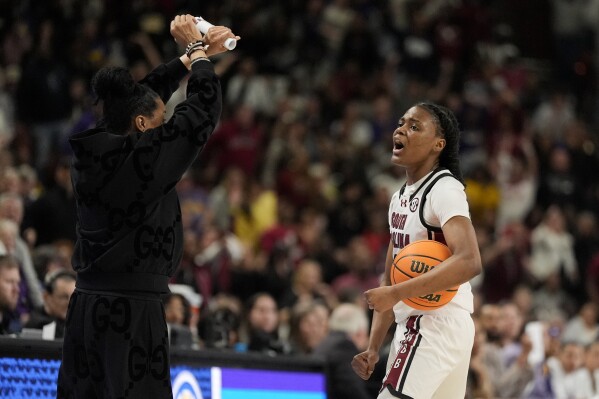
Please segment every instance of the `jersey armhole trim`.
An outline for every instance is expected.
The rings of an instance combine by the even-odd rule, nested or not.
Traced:
[[[429,231],[429,237],[431,236],[430,232],[441,232],[443,228],[439,227],[433,226],[427,223],[424,218],[424,211],[426,199],[428,194],[431,190],[434,185],[441,179],[445,177],[449,177],[456,178],[449,172],[443,172],[434,178],[431,182],[425,189],[422,195],[422,202],[420,206],[420,210],[419,215],[422,225],[426,227]]]

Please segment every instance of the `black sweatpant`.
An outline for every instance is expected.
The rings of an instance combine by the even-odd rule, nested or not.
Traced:
[[[67,317],[62,360],[58,376],[57,399],[155,399],[172,398],[172,391],[170,379],[168,335],[163,305],[158,294],[105,292],[84,290],[78,288],[71,297]]]

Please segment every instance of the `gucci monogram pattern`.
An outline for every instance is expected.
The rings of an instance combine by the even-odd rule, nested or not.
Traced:
[[[162,304],[157,296],[154,298],[93,294],[76,291],[72,297],[66,326],[68,333],[63,344],[69,348],[68,356],[64,356],[59,375],[57,399],[91,398],[171,398],[172,394],[170,382],[168,336],[166,324],[164,320]]]
[[[195,63],[188,82],[186,100],[177,106],[171,119],[161,127],[137,134],[119,135],[108,132],[102,125],[73,137],[70,141],[74,154],[71,171],[77,206],[77,239],[72,264],[78,275],[77,288],[69,306],[58,385],[58,398],[89,399],[171,398],[168,337],[163,308],[158,296],[166,287],[163,283],[173,274],[181,259],[183,244],[180,207],[175,185],[196,158],[214,130],[221,112],[221,86],[210,62]],[[166,103],[187,71],[181,62],[177,59],[156,69],[141,82],[153,88]]]

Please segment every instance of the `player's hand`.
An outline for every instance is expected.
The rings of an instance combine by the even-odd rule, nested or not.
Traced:
[[[378,352],[372,350],[368,350],[354,356],[354,357],[351,363],[353,369],[357,375],[361,378],[365,380],[369,379],[379,359],[379,355]]]
[[[366,291],[364,295],[369,308],[382,313],[392,308],[398,301],[395,297],[395,293],[392,286],[383,286]]]
[[[202,39],[202,35],[197,29],[195,25],[195,18],[191,15],[187,14],[185,15],[178,15],[171,21],[170,30],[171,34],[177,43],[182,46],[186,46],[190,43],[192,43],[198,40]]]
[[[205,43],[209,45],[205,55],[211,56],[227,51],[224,45],[225,41],[230,38],[235,38],[236,40],[240,40],[240,37],[233,34],[230,28],[223,26],[212,26],[207,32],[204,38]]]

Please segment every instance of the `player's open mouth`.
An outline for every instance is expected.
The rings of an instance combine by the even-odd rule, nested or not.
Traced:
[[[404,144],[398,141],[394,142],[394,148],[393,146],[394,153],[399,151],[403,149],[404,148]]]

